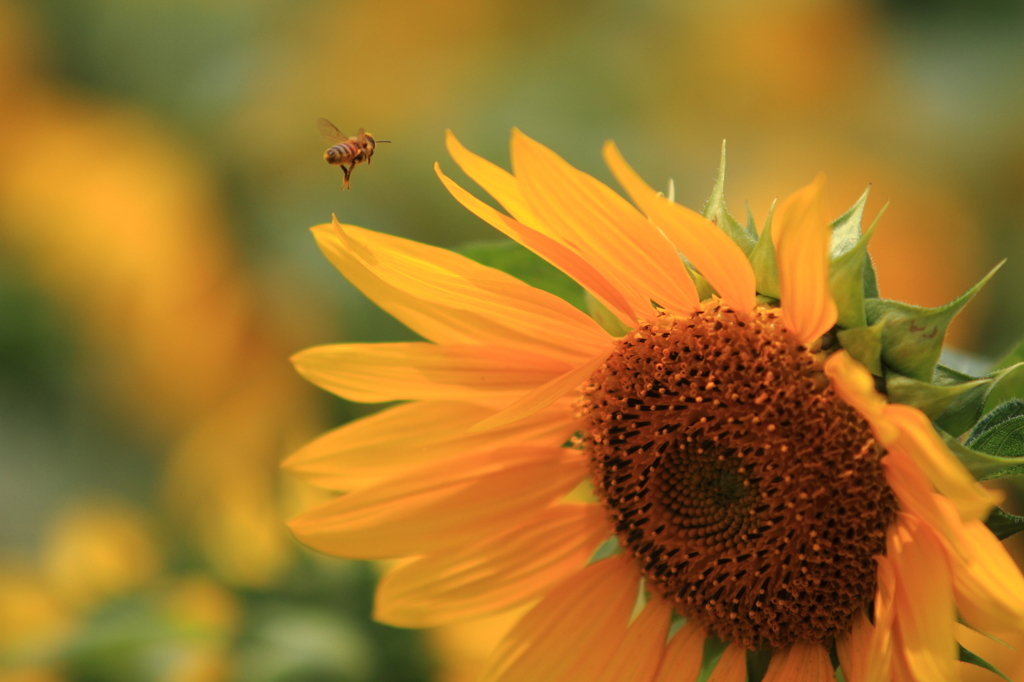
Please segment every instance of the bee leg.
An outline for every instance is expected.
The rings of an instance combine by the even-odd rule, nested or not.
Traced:
[[[344,173],[344,179],[343,184],[341,189],[350,189],[350,176],[355,164],[348,166],[341,164],[340,167]]]

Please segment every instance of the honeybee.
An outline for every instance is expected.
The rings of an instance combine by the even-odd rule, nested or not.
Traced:
[[[318,130],[325,141],[333,145],[324,152],[324,159],[328,164],[340,166],[344,173],[344,180],[341,189],[350,189],[350,176],[355,166],[363,162],[369,164],[377,142],[384,143],[391,141],[385,140],[376,141],[371,134],[360,128],[354,137],[348,137],[340,132],[332,123],[323,118],[318,118],[317,123]]]

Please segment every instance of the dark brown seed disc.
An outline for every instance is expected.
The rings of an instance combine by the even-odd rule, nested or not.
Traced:
[[[664,316],[621,339],[605,365],[592,375],[581,404],[595,490],[610,512],[621,541],[639,561],[649,589],[661,594],[683,615],[698,618],[723,639],[748,646],[782,648],[797,642],[824,642],[850,628],[854,612],[872,600],[876,584],[875,555],[884,553],[886,532],[897,506],[879,465],[881,453],[866,422],[834,393],[821,369],[824,356],[800,347],[782,325],[777,309],[761,309],[744,319],[718,302],[711,302],[691,317]]]

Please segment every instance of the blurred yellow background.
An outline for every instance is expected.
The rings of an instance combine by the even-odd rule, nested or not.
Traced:
[[[883,295],[925,305],[940,304],[963,292],[1003,256],[1011,260],[952,329],[953,344],[980,355],[997,356],[1024,333],[1024,4],[1010,0],[924,2],[920,0],[785,0],[780,2],[632,0],[354,0],[348,1],[0,0],[0,681],[468,681],[481,654],[505,622],[417,634],[369,622],[374,568],[306,553],[289,538],[281,521],[315,493],[278,473],[277,462],[315,434],[369,410],[319,393],[297,379],[286,358],[303,347],[326,342],[408,339],[412,334],[372,306],[322,259],[306,229],[331,218],[447,247],[496,236],[448,197],[430,168],[435,160],[460,177],[443,152],[443,130],[451,127],[472,150],[506,165],[508,132],[515,125],[606,182],[598,150],[611,137],[651,184],[674,178],[678,201],[699,208],[713,185],[721,139],[729,139],[728,195],[734,215],[745,215],[744,199],[760,223],[770,202],[824,171],[829,177],[833,213],[839,215],[871,183],[870,215],[891,200],[872,245]],[[321,115],[351,134],[361,125],[392,144],[378,146],[373,165],[356,168],[350,192],[340,192],[341,172],[325,164],[313,121]],[[977,641],[1008,674],[1024,676],[1022,657]],[[999,679],[973,668],[973,679]]]

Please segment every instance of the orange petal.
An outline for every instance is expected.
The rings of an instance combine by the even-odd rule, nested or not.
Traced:
[[[801,344],[809,344],[830,329],[837,321],[837,309],[829,289],[829,245],[831,237],[831,227],[825,208],[823,195],[825,186],[824,176],[819,175],[814,182],[790,196],[778,207],[773,222],[773,235],[779,235],[776,249],[779,274],[783,321]]]
[[[872,648],[872,642],[875,636],[874,628],[867,615],[863,610],[859,610],[854,616],[851,632],[839,634],[836,638],[836,648],[844,678],[846,682],[884,682],[888,679],[887,672],[884,676],[878,671],[874,679],[868,677],[869,669],[872,664],[871,660],[875,653]],[[880,672],[882,667],[876,664]],[[887,663],[884,667],[888,668]]]
[[[626,637],[629,620],[637,595],[639,572],[627,555],[618,555],[592,564],[556,587],[514,626],[497,648],[483,677],[483,682],[566,682],[592,682],[600,675]]]
[[[774,652],[762,682],[835,682],[834,669],[827,650],[820,644],[798,642],[786,650]]]
[[[651,682],[656,672],[665,649],[666,638],[671,621],[672,607],[659,597],[652,597],[633,623],[628,626],[625,638],[619,646],[611,660],[603,669],[596,681],[600,682]]]
[[[524,392],[533,390],[566,372],[570,367],[556,359],[519,350],[489,346],[443,346],[422,342],[403,343],[343,344],[320,346],[305,350],[291,357],[297,371],[309,381],[348,400],[371,403],[399,400],[459,400],[489,404],[508,402]]]
[[[528,416],[546,407],[576,388],[598,369],[607,358],[610,349],[590,361],[546,383],[499,412],[473,426],[471,431],[483,431],[515,422]]]
[[[518,131],[514,131],[512,141],[513,166],[523,194],[536,215],[564,241],[603,273],[627,298],[638,315],[651,317],[651,300],[672,312],[687,313],[699,308],[699,295],[676,250],[660,232],[627,202],[609,188],[592,177],[575,169],[551,151]]]
[[[311,483],[330,490],[345,491],[364,486],[395,475],[408,466],[418,466],[430,461],[467,455],[513,444],[558,446],[566,442],[578,428],[571,403],[561,401],[512,425],[482,433],[467,433],[470,427],[493,414],[495,410],[464,402],[420,401],[399,405],[352,422],[326,433],[291,455],[281,466],[302,476]]]
[[[861,364],[852,358],[844,349],[832,354],[825,363],[824,372],[829,377],[836,392],[840,398],[859,412],[871,426],[876,438],[883,447],[888,447],[894,443],[899,434],[898,427],[885,418],[886,399],[875,389],[875,381],[873,375]]]
[[[380,582],[376,593],[374,619],[400,627],[431,627],[489,615],[526,603],[543,595],[555,584],[582,570],[595,549],[612,531],[602,507],[597,505],[561,504],[548,509],[512,530],[470,545],[461,546],[402,563],[390,569]]]
[[[941,545],[925,523],[912,516],[900,511],[896,523],[889,533],[887,552],[896,576],[894,638],[894,657],[900,657],[917,680],[942,681],[957,679],[957,646],[955,634],[956,614],[952,589],[952,581]]]
[[[607,333],[588,316],[556,296],[529,286],[509,275],[446,250],[352,226],[335,225],[337,242],[370,271],[388,284],[431,304],[474,313],[487,323],[486,332],[502,339],[497,345],[519,348],[564,359],[577,360],[590,349],[594,353],[609,340]]]
[[[706,632],[696,621],[691,619],[669,640],[657,674],[653,682],[696,682],[699,673],[702,666],[703,650]]]
[[[615,313],[619,320],[628,326],[635,324],[636,315],[626,299],[606,278],[581,256],[553,238],[520,223],[489,206],[460,187],[441,172],[439,165],[435,164],[435,171],[451,194],[465,207],[476,215],[571,277]]]
[[[707,682],[747,682],[746,651],[744,647],[734,643],[729,643],[722,656],[708,678]]]
[[[519,222],[557,241],[560,237],[538,219],[523,196],[518,180],[511,174],[487,160],[471,152],[462,145],[449,129],[446,133],[446,147],[453,160],[465,173],[496,200]]]
[[[651,188],[626,162],[613,142],[608,141],[603,150],[605,160],[616,179],[645,214],[712,285],[722,299],[735,310],[746,313],[755,307],[756,285],[753,269],[746,256],[736,243],[723,231],[701,215],[668,199]]]
[[[515,527],[537,514],[553,501],[569,493],[587,474],[587,463],[578,451],[562,448],[515,447],[415,469],[400,477],[343,495],[300,515],[289,522],[290,529],[303,543],[328,554],[355,558],[376,559],[422,554],[470,543]]]
[[[929,419],[918,409],[906,405],[892,404],[885,408],[885,417],[901,429],[895,445],[910,455],[939,491],[955,504],[964,520],[984,519],[999,500],[997,496],[980,485],[961,462],[953,455],[937,434]]]

